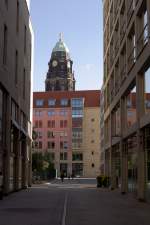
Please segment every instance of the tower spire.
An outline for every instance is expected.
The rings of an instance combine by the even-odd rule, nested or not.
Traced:
[[[59,35],[59,41],[61,41],[62,43],[63,38],[63,34],[62,31]]]

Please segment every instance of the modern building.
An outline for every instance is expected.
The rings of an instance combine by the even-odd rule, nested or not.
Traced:
[[[3,178],[4,194],[24,188],[31,184],[31,138],[32,134],[31,123],[31,88],[32,78],[31,80],[32,63],[31,65],[33,39],[32,38],[32,28],[30,20],[29,9],[26,0],[21,0],[11,1],[1,0],[0,3],[0,75],[0,170],[3,174]]]
[[[104,24],[104,82],[103,86],[104,90],[104,129],[105,135],[104,139],[105,143],[104,145],[106,170],[105,172],[111,176],[111,185],[113,189],[119,185],[123,194],[130,191],[136,194],[138,199],[143,200],[150,198],[150,18],[150,0],[103,0]]]
[[[91,90],[93,91],[87,91],[64,91],[34,92],[33,99],[33,127],[37,134],[37,138],[35,141],[35,147],[34,151],[43,152],[49,152],[56,169],[59,177],[61,171],[64,171],[67,177],[73,173],[75,176],[86,177],[95,177],[99,175],[100,153],[99,138],[100,140],[99,113],[100,115],[100,91]]]
[[[60,172],[64,171],[67,176],[74,174],[75,176],[86,177],[95,177],[99,175],[100,153],[100,147],[99,143],[100,135],[100,128],[99,124],[100,116],[100,90],[75,91],[75,81],[73,69],[73,62],[70,56],[70,53],[68,48],[62,39],[62,34],[52,51],[48,72],[46,76],[45,87],[45,92],[33,92],[33,125],[34,131],[38,134],[34,144],[34,151],[45,152],[49,152],[51,156],[51,160],[53,161],[58,176],[60,176]]]
[[[105,151],[104,146],[104,94],[103,87],[101,88],[100,99],[100,174],[103,175],[107,175],[109,174],[105,174],[105,153],[104,149]]]

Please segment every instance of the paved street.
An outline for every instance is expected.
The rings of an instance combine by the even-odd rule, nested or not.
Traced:
[[[62,184],[60,180],[46,184],[33,186],[33,188],[10,195],[0,202],[0,225],[70,225],[150,225],[150,205],[145,203],[139,203],[129,195],[123,196],[117,191],[112,191],[95,188],[95,180],[74,180],[66,181]]]

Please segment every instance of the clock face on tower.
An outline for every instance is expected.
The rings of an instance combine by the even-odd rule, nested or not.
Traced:
[[[53,60],[52,65],[54,67],[56,67],[58,64],[59,63],[55,60]]]

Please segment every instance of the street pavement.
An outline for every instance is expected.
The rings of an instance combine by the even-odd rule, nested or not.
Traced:
[[[86,180],[78,179],[76,180],[65,180],[64,183],[58,180],[40,185],[34,185],[32,188],[12,194],[4,198],[4,200],[0,202],[0,225],[150,225],[150,205],[147,203],[140,203],[130,194],[122,196],[118,191],[111,191],[107,189],[97,189],[95,180]]]

